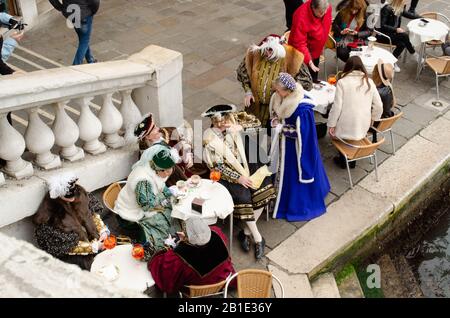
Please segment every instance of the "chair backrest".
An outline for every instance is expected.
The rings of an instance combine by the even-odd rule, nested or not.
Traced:
[[[383,132],[391,128],[396,121],[403,116],[403,112],[399,112],[399,113],[394,115],[394,116],[387,118],[383,118],[379,120],[379,123],[377,127],[375,128],[381,132]]]
[[[446,64],[443,72],[442,75],[449,75],[450,73],[450,59],[449,57],[446,61]]]
[[[184,287],[187,289],[187,293],[185,292],[180,292],[180,296],[183,296],[191,298],[196,298],[205,297],[223,294],[224,292],[224,287],[227,281],[227,279],[224,280],[214,284],[206,285],[188,285]]]
[[[385,141],[385,137],[381,137],[379,141],[373,144],[368,138],[364,138],[360,140],[356,141],[345,141],[338,139],[332,139],[332,143],[339,151],[347,156],[347,158],[351,160],[365,157],[373,154],[380,145]]]
[[[235,273],[234,275],[229,278],[225,286],[224,293],[224,297],[227,298],[228,292],[228,288],[231,281],[235,278],[237,278],[237,298],[270,298],[271,294],[272,283],[273,279],[278,283],[281,290],[281,298],[284,298],[284,288],[280,280],[274,275],[268,271],[256,269],[246,269]]]
[[[332,33],[329,33],[328,36],[328,38],[325,44],[325,48],[333,50],[337,49],[336,48],[336,40],[334,38]]]
[[[105,191],[103,195],[103,200],[105,207],[109,209],[110,211],[114,212],[114,208],[116,200],[121,189],[122,188],[120,183],[119,182],[115,182],[110,185]]]
[[[444,23],[448,24],[450,23],[450,19],[448,17],[441,13],[437,12],[425,12],[420,14],[423,18],[427,18],[437,20],[443,21]]]

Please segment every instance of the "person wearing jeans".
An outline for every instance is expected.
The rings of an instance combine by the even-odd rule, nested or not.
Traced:
[[[90,49],[90,37],[92,32],[93,18],[99,8],[100,0],[49,0],[53,7],[64,15],[65,18],[69,20],[74,25],[74,29],[78,35],[79,43],[78,48],[73,61],[73,65],[78,65],[83,63],[84,59],[86,59],[87,63],[95,63],[96,61]]]
[[[90,45],[90,39],[92,31],[93,16],[87,16],[81,23],[81,28],[74,28],[78,36],[79,41],[79,45],[77,50],[73,61],[73,65],[78,65],[82,64],[84,59],[86,59],[87,63],[95,63],[96,61],[93,56],[91,52]]]

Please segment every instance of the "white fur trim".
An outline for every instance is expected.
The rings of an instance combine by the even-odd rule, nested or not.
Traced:
[[[66,195],[69,188],[70,183],[78,179],[76,175],[71,172],[67,172],[65,173],[58,174],[48,179],[48,185],[50,197],[50,198],[55,199],[59,197],[64,196]]]
[[[297,160],[299,175],[299,182],[304,183],[310,183],[314,182],[314,178],[310,179],[303,179],[302,176],[301,160],[302,152],[302,145],[301,132],[300,128],[301,126],[300,117],[297,117],[296,123],[297,141],[296,145],[297,155]]]

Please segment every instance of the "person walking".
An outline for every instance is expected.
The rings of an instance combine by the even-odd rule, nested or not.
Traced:
[[[70,21],[74,25],[74,29],[77,34],[79,40],[79,44],[72,65],[79,65],[83,63],[84,59],[86,59],[87,63],[94,63],[98,61],[93,56],[90,47],[90,39],[92,31],[93,19],[99,8],[100,4],[100,0],[48,0],[54,8],[62,13],[64,17]]]
[[[293,16],[295,11],[305,2],[302,0],[283,0],[283,1],[285,5],[285,14],[287,31],[291,29]]]

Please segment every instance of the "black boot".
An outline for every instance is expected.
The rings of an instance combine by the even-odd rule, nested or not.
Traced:
[[[260,259],[264,256],[265,244],[265,240],[263,237],[261,242],[259,242],[255,243],[255,257],[258,261]]]
[[[249,252],[250,250],[250,238],[247,234],[246,236],[243,230],[241,230],[238,234],[238,239],[242,248],[245,252]]]

